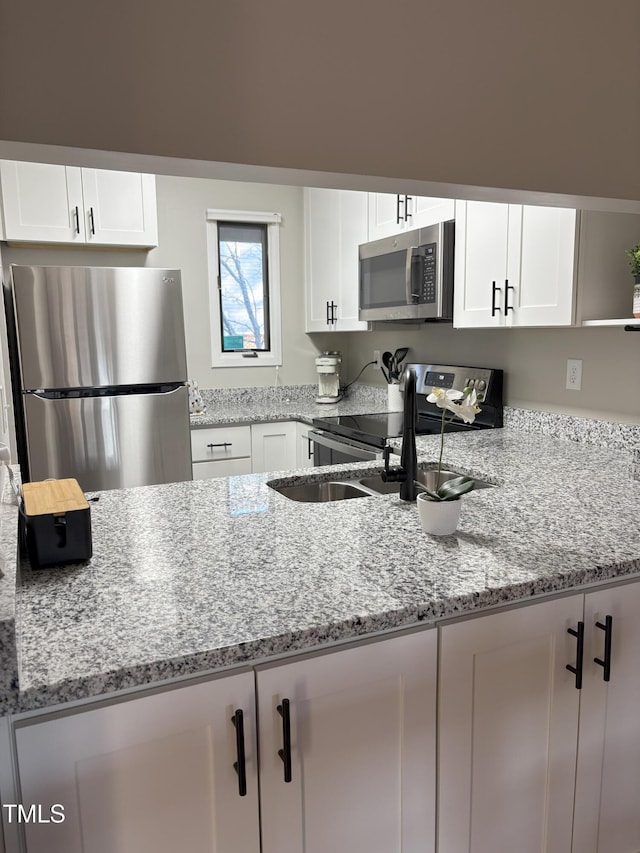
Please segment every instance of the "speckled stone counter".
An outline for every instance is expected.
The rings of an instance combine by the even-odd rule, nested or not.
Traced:
[[[421,533],[415,505],[403,504],[393,495],[317,504],[294,502],[267,486],[268,479],[288,480],[295,475],[328,479],[378,467],[374,462],[270,475],[253,475],[106,492],[91,506],[95,555],[89,564],[44,571],[23,570],[17,597],[20,709],[36,708],[290,651],[306,649],[384,629],[426,622],[581,584],[640,572],[640,484],[631,478],[631,454],[506,429],[446,436],[446,465],[497,484],[465,496],[459,531],[443,539]],[[425,437],[418,440],[422,461],[434,464],[439,438]]]
[[[335,404],[319,404],[315,402],[317,386],[295,386],[272,388],[224,389],[215,392],[203,390],[207,413],[190,415],[191,428],[209,427],[225,424],[246,424],[296,420],[309,423],[316,417],[373,413],[387,410],[387,389],[355,384],[346,397]]]

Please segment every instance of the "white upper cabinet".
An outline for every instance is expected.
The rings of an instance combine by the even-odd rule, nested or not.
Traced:
[[[65,166],[14,161],[0,161],[0,182],[4,223],[3,239],[16,242],[59,243],[84,245],[149,247],[157,245],[157,220],[155,176],[130,172],[99,170]]]
[[[1,160],[0,165],[0,181],[4,222],[4,239],[44,243],[50,242],[85,243],[85,222],[80,168],[55,165]]]
[[[157,218],[155,176],[131,172],[98,170],[82,168],[82,179],[87,231],[87,242],[105,245],[157,246]]]
[[[470,201],[460,201],[455,206],[456,229],[454,308],[454,327],[566,326],[573,324],[576,257],[577,211],[573,209],[541,207]]]
[[[401,194],[377,193],[368,193],[368,240],[380,239],[403,231],[426,226],[455,218],[455,202],[451,199],[434,198]]]
[[[305,193],[305,262],[306,284],[306,332],[367,330],[368,324],[358,319],[358,299],[359,277],[358,247],[368,239],[367,218],[367,194],[361,192],[311,188],[306,188]]]

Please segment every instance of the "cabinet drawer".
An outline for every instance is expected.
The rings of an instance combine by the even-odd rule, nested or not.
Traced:
[[[225,460],[251,456],[251,435],[250,426],[240,426],[236,427],[223,427],[191,430],[191,439],[192,461],[195,462]]]
[[[207,462],[195,462],[192,466],[193,480],[197,480],[231,476],[252,473],[251,457],[244,458]]]

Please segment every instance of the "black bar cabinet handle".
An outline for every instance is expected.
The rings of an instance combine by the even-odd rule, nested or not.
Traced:
[[[501,291],[501,288],[497,287],[495,280],[492,283],[492,298],[491,311],[491,315],[493,318],[500,309],[496,304],[496,296],[497,292]]]
[[[237,761],[233,763],[233,767],[237,774],[238,778],[238,792],[239,796],[243,797],[247,795],[245,750],[244,733],[243,710],[237,709],[230,721],[234,725],[236,732],[236,745]]]
[[[331,304],[331,323],[334,324],[337,322],[336,312],[337,306],[338,308],[337,304],[332,301]]]
[[[284,768],[284,782],[289,784],[292,780],[291,749],[290,711],[290,704],[288,699],[283,699],[281,704],[277,705],[277,710],[282,718],[282,734],[283,748],[278,750],[278,754],[283,762]]]
[[[515,288],[509,285],[508,280],[505,280],[505,316],[508,314],[509,310],[514,311],[513,306],[508,304],[509,295],[509,291],[515,290]]]
[[[208,449],[209,448],[222,447],[232,447],[232,443],[224,442],[220,443],[211,443],[207,444]]]
[[[79,207],[75,205],[75,217],[76,225],[75,230],[76,234],[80,234],[79,212]]]
[[[90,207],[90,211],[89,215],[90,221],[90,226],[91,234],[95,236],[95,229],[94,214],[93,207]]]
[[[566,665],[566,669],[575,675],[575,686],[577,690],[582,688],[583,663],[584,645],[584,622],[580,621],[577,624],[577,630],[571,628],[567,629],[568,633],[577,638],[576,663],[575,667],[569,664]]]
[[[413,200],[413,197],[406,195],[405,196],[405,213],[404,218],[405,222],[412,218],[412,213],[409,212],[409,201]]]
[[[397,194],[397,199],[396,218],[397,224],[400,224],[407,219],[403,216],[401,216],[400,209],[400,205],[404,203],[406,210],[406,202],[407,201],[403,202],[400,194]]]
[[[611,663],[612,633],[612,624],[613,620],[611,615],[606,615],[604,624],[598,621],[595,623],[597,627],[605,632],[604,643],[604,660],[598,658],[594,658],[595,663],[603,667],[603,679],[606,683],[610,681]]]
[[[327,326],[331,324],[330,314],[329,301],[327,301],[326,304],[326,320]]]
[[[308,444],[307,455],[307,459],[309,460],[313,459],[313,443],[312,439],[308,436],[304,436],[307,440]]]

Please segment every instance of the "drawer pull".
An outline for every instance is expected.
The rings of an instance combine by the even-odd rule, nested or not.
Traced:
[[[276,709],[282,718],[282,732],[283,748],[278,750],[278,755],[282,760],[284,767],[284,782],[289,784],[292,780],[291,743],[290,716],[289,699],[283,699],[281,704],[277,705]]]
[[[224,447],[232,447],[232,443],[227,442],[224,442],[220,443],[211,443],[207,444],[208,449],[209,448]]]
[[[236,730],[236,743],[237,761],[233,763],[233,767],[238,776],[238,792],[239,796],[243,797],[247,794],[246,771],[243,712],[238,708],[231,720]]]
[[[569,664],[566,665],[566,669],[575,675],[575,686],[577,690],[582,688],[583,663],[584,641],[584,622],[578,621],[576,630],[572,628],[566,629],[569,634],[577,638],[576,661],[575,667]]]
[[[610,682],[611,661],[612,631],[612,615],[606,615],[604,624],[599,621],[595,623],[597,627],[605,632],[604,641],[604,660],[597,657],[593,659],[595,663],[603,667],[603,681]]]

